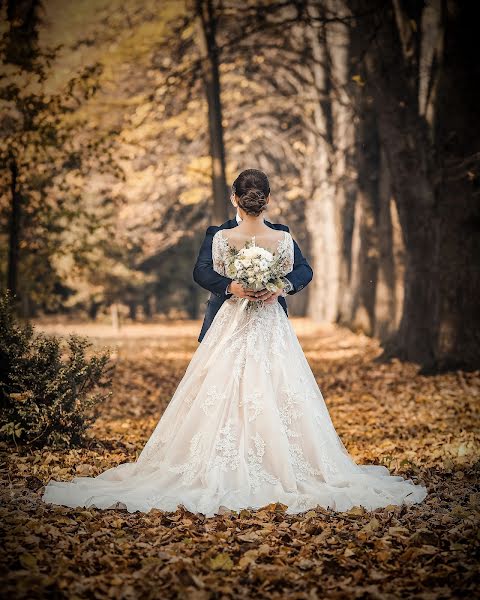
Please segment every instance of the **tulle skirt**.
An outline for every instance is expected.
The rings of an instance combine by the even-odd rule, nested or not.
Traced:
[[[45,488],[43,501],[73,507],[122,508],[130,511],[148,512],[153,508],[174,512],[181,504],[190,511],[210,516],[229,510],[255,509],[278,501],[287,506],[286,513],[299,513],[318,506],[344,512],[356,506],[371,510],[389,505],[421,503],[427,494],[426,488],[400,476],[391,475],[384,465],[356,465],[337,434],[320,390],[289,320],[278,303],[254,307],[245,300],[234,298],[225,301],[192,358],[169,404],[136,462],[122,464],[94,477],[77,477],[70,482],[51,481]]]

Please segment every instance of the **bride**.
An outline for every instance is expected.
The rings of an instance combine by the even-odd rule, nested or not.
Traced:
[[[344,512],[357,505],[369,510],[392,505],[420,503],[427,496],[427,489],[401,477],[391,475],[386,467],[378,465],[356,465],[336,432],[322,395],[286,313],[285,293],[304,287],[292,275],[295,263],[302,262],[306,284],[311,278],[311,270],[285,226],[270,224],[261,216],[271,197],[267,176],[260,171],[250,169],[241,173],[235,182],[232,200],[237,207],[239,218],[207,232],[206,253],[200,253],[194,276],[202,284],[202,267],[211,260],[210,271],[218,280],[206,288],[215,290],[209,305],[219,298],[212,317],[202,327],[201,340],[169,404],[136,462],[121,464],[95,477],[76,477],[70,482],[49,481],[43,496],[43,501],[73,507],[122,508],[130,511],[147,512],[153,508],[172,512],[182,505],[190,511],[212,516],[228,510],[255,509],[278,501],[287,506],[286,513],[299,513],[318,506]],[[243,248],[247,242],[262,247],[282,260],[285,287],[281,293],[245,291],[236,281],[226,278],[226,258],[230,248]]]

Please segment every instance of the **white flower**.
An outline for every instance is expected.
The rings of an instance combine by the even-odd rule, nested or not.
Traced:
[[[271,252],[261,247],[253,246],[253,247],[241,249],[238,254],[243,258],[256,258],[258,257],[263,258],[269,261],[273,260],[273,256]]]
[[[269,251],[263,248],[259,247],[257,247],[258,255],[268,261],[274,260],[273,259],[273,254]]]
[[[239,251],[239,255],[246,258],[249,257],[254,257],[256,254],[256,249],[255,247],[252,247],[248,248],[244,248]]]
[[[273,291],[279,288],[278,275],[278,262],[270,251],[258,246],[249,246],[251,247],[241,249],[232,256],[228,262],[227,269],[228,276],[241,282],[244,287],[249,287],[253,289],[259,290],[265,287]]]
[[[259,268],[263,271],[264,271],[268,270],[269,266],[267,261],[265,260],[261,260],[261,262],[259,264]]]

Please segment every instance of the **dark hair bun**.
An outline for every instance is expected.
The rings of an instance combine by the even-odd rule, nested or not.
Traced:
[[[258,216],[266,207],[267,203],[267,199],[270,193],[270,188],[267,175],[262,171],[255,169],[247,169],[240,173],[232,185],[232,190],[235,194],[238,200],[238,206],[248,214],[254,216]]]
[[[264,192],[258,189],[252,188],[244,193],[238,200],[238,205],[248,214],[253,216],[257,216],[261,214],[263,210],[265,210],[267,203],[267,198]]]

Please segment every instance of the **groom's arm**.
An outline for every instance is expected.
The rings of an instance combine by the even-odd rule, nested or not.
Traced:
[[[313,271],[307,260],[303,255],[296,241],[293,239],[294,247],[294,266],[292,271],[284,277],[292,284],[293,288],[287,294],[292,295],[304,288],[313,279]],[[289,228],[285,224],[284,230],[289,232]]]
[[[222,276],[213,269],[212,246],[213,235],[218,231],[218,227],[214,226],[209,226],[206,231],[205,237],[201,246],[193,272],[193,279],[197,284],[218,296],[224,296],[229,299],[232,294],[226,294],[227,287],[232,281],[232,279]]]

